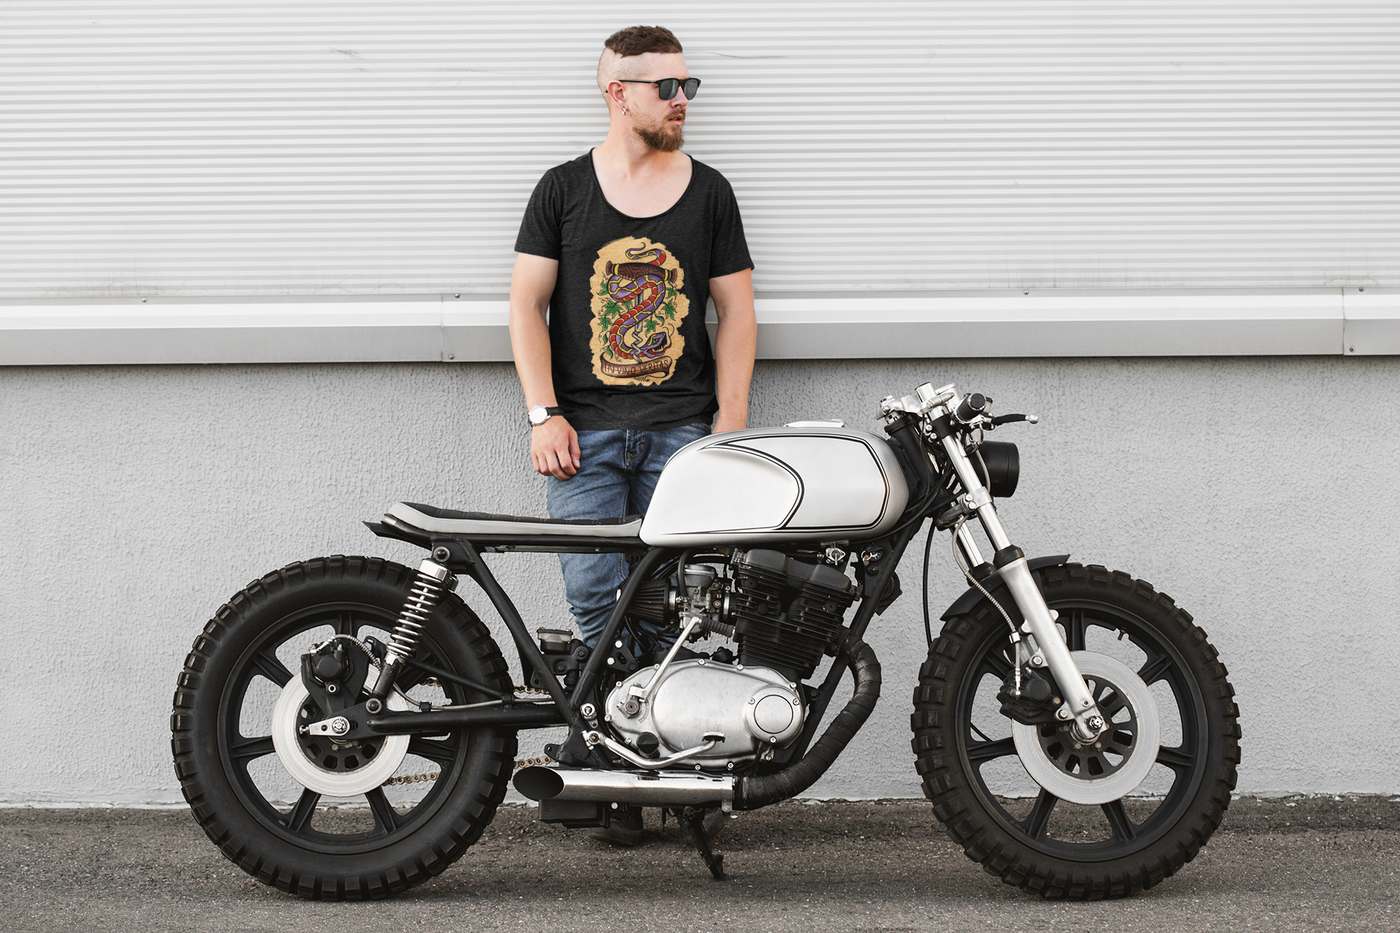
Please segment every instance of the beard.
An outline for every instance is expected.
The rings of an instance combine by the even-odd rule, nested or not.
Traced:
[[[663,122],[655,127],[645,127],[634,125],[633,129],[638,138],[650,147],[660,152],[673,152],[678,150],[684,145],[683,126],[678,126],[672,129]],[[682,118],[685,111],[681,111]]]

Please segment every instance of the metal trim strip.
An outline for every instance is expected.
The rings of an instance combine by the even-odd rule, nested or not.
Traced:
[[[1010,358],[1176,356],[1400,355],[1400,289],[1340,289],[1251,292],[1196,292],[972,293],[832,298],[759,298],[759,359]],[[502,362],[511,360],[506,300],[429,300],[402,301],[63,303],[0,304],[0,365],[147,365],[213,363]]]

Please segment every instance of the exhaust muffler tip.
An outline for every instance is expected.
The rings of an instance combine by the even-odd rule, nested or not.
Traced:
[[[513,784],[516,790],[529,799],[537,801],[556,798],[564,790],[565,783],[558,769],[536,765],[519,770],[514,777]]]

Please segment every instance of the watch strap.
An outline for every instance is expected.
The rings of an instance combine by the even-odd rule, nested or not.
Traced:
[[[530,419],[530,414],[537,409],[542,408],[547,417],[540,422],[541,424],[549,417],[561,414],[562,409],[558,407],[534,406],[527,410],[527,420],[533,426],[537,426],[534,421]]]

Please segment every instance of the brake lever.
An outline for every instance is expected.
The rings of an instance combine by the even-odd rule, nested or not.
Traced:
[[[1034,424],[1038,423],[1039,419],[1037,415],[1029,414],[1007,414],[990,418],[990,424],[994,427],[1009,423],[1024,422]]]

